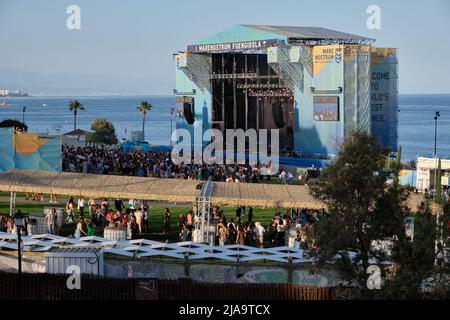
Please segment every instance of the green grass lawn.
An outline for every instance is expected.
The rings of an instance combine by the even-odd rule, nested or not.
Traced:
[[[142,235],[143,238],[164,242],[167,240],[170,242],[178,242],[178,234],[177,219],[182,212],[185,216],[189,210],[193,210],[191,206],[173,206],[151,205],[150,202],[149,225],[149,232]],[[20,209],[23,214],[28,215],[34,213],[42,213],[44,207],[64,207],[64,203],[55,204],[51,204],[47,202],[35,202],[31,203],[21,203],[17,204],[16,209]],[[261,221],[262,225],[266,228],[277,211],[276,209],[268,209],[254,208],[254,214],[253,221]],[[163,214],[165,206],[169,208],[171,213],[171,233],[168,235],[163,234]],[[64,224],[60,231],[60,236],[68,236],[74,233],[75,228],[75,224]],[[236,221],[236,209],[231,207],[224,207],[223,210],[228,221],[232,218]],[[9,203],[4,202],[0,202],[0,214],[9,215]],[[289,214],[290,211],[285,209],[279,209],[280,212]],[[268,245],[268,236],[265,240],[265,245]],[[243,221],[246,221],[247,215],[243,217]],[[85,217],[87,213],[85,209]],[[78,218],[78,213],[75,217]]]

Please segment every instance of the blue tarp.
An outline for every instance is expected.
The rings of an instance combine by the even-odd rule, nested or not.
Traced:
[[[131,149],[132,150],[136,149],[139,150],[145,151],[160,152],[170,152],[172,149],[172,147],[168,146],[155,145],[143,143],[138,143],[134,144],[129,143],[125,144],[122,144],[122,148],[126,151]]]

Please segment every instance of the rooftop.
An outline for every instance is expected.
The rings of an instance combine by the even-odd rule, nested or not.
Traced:
[[[291,44],[316,45],[341,43],[350,44],[367,44],[371,45],[376,40],[362,36],[334,30],[320,27],[286,26],[260,25],[252,25],[243,24],[233,26],[222,31],[211,35],[195,43],[194,45],[205,45],[259,41],[266,41],[269,45],[275,40],[280,44]]]
[[[281,35],[291,38],[314,40],[344,40],[369,41],[374,39],[372,39],[361,36],[325,28],[319,27],[288,26],[255,25],[242,25],[249,28]]]
[[[64,136],[82,136],[87,135],[85,134],[89,132],[81,129],[76,129],[74,130],[73,130],[64,134]]]

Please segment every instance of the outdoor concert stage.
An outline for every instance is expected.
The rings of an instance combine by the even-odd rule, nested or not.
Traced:
[[[375,48],[373,39],[323,28],[250,25],[237,25],[200,41],[175,54],[176,68],[176,86],[174,90],[177,100],[177,129],[183,128],[189,130],[194,136],[194,128],[205,130],[215,127],[223,132],[227,129],[280,129],[280,151],[297,151],[305,158],[313,158],[322,155],[334,155],[346,136],[355,128],[370,132],[384,145],[396,152],[397,148],[398,106],[398,71],[397,50],[390,48]]]

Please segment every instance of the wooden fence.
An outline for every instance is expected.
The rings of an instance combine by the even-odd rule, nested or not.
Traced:
[[[28,300],[131,300],[135,299],[135,289],[133,281],[118,279],[104,278],[100,278],[92,276],[81,276],[81,287],[79,290],[75,289],[72,290],[68,289],[67,284],[68,275],[35,274],[29,273],[23,273],[19,280],[18,274],[12,273],[0,273],[0,300],[15,300],[19,299]]]
[[[182,279],[174,281],[170,280],[158,280],[158,289],[159,298],[163,300],[238,300],[242,301],[251,300],[330,300],[332,296],[332,290],[328,288],[311,287],[307,286],[286,284],[259,284],[237,283],[218,284],[204,283],[200,283]]]
[[[195,282],[187,279],[171,280],[143,279],[120,279],[102,278],[90,276],[81,276],[81,289],[69,290],[67,286],[68,275],[34,274],[22,274],[21,278],[16,274],[0,272],[0,300],[15,300],[19,299],[30,300],[165,300],[238,300],[242,301],[251,300],[329,300],[335,297],[333,289],[286,284],[257,284],[239,283],[217,284]]]

